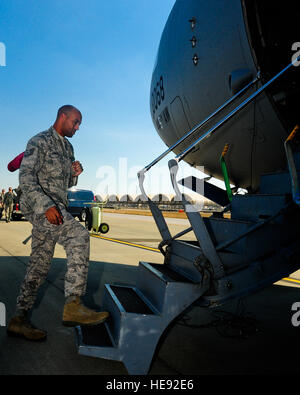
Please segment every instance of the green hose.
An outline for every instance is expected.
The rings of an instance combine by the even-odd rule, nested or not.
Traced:
[[[232,190],[231,190],[229,178],[226,164],[225,159],[225,155],[226,155],[230,145],[226,144],[220,158],[220,162],[224,180],[227,193],[229,201],[231,202],[233,197]]]

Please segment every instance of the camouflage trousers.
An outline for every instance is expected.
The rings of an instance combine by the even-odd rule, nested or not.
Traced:
[[[17,299],[17,310],[28,310],[32,308],[36,299],[37,293],[40,287],[45,280],[51,265],[56,242],[64,247],[67,258],[67,270],[65,276],[65,297],[73,296],[80,296],[85,294],[88,271],[90,247],[90,240],[88,231],[64,209],[60,208],[64,219],[62,225],[52,225],[47,219],[44,214],[40,215],[32,214],[26,216],[33,226],[32,231],[31,255],[24,280],[21,286],[20,293]]]
[[[6,221],[10,221],[12,216],[13,208],[13,203],[9,204],[5,204],[4,207]]]

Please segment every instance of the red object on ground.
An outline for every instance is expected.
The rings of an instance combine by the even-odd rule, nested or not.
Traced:
[[[10,172],[13,172],[19,169],[23,158],[24,156],[24,152],[15,157],[10,163],[9,163],[7,167]]]

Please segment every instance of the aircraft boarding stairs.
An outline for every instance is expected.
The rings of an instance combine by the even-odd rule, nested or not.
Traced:
[[[79,354],[94,357],[122,361],[130,374],[147,374],[157,345],[162,334],[172,321],[196,301],[203,306],[212,307],[225,303],[229,300],[247,295],[275,282],[299,269],[300,255],[299,230],[299,210],[292,201],[290,190],[289,172],[262,176],[261,191],[260,195],[234,195],[231,205],[231,219],[215,216],[203,219],[197,211],[187,212],[191,225],[186,231],[194,231],[199,243],[177,240],[177,236],[164,239],[160,246],[165,256],[164,265],[140,261],[137,285],[133,286],[105,285],[102,308],[110,312],[110,317],[107,323],[101,326],[76,328]],[[168,233],[168,229],[162,216],[158,212],[155,203],[151,203],[157,222],[164,226],[160,229],[165,237]],[[285,190],[277,191],[277,185],[285,185]]]
[[[300,170],[300,153],[292,148],[292,138],[286,141],[285,145],[287,156],[288,170],[281,173],[262,175],[259,194],[224,196],[224,191],[215,187],[215,201],[227,201],[228,205],[221,213],[217,213],[207,218],[202,217],[195,207],[186,200],[185,196],[181,195],[176,177],[178,168],[179,156],[169,162],[171,180],[176,194],[182,196],[182,203],[191,226],[175,236],[171,235],[164,217],[154,202],[148,198],[148,203],[162,238],[159,248],[164,255],[164,264],[140,262],[136,286],[112,285],[105,285],[102,308],[110,312],[110,317],[105,324],[94,327],[76,327],[78,354],[123,362],[129,374],[147,374],[156,348],[163,333],[172,322],[194,303],[206,307],[214,307],[249,294],[277,281],[298,269],[300,265],[299,223],[300,211],[298,205],[298,178]],[[146,172],[161,159],[163,155],[138,174],[142,193],[147,196],[143,185]],[[197,241],[184,241],[180,238],[189,232],[194,232]],[[232,217],[226,218],[224,214],[229,207]],[[206,189],[211,192],[210,187],[204,180],[204,196]]]

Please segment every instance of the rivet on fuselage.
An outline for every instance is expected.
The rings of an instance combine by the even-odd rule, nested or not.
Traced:
[[[196,24],[196,18],[193,17],[193,18],[189,20],[190,26],[191,24],[191,29],[193,30],[195,28]]]
[[[193,62],[195,66],[197,66],[199,61],[199,58],[196,53],[193,57]]]
[[[197,43],[197,39],[194,35],[190,41],[192,45],[193,49],[196,45]]]

